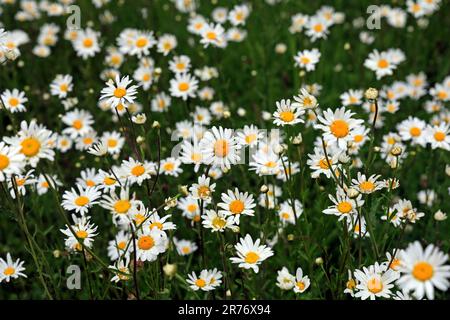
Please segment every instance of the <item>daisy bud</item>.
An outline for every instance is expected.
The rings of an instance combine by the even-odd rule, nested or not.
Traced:
[[[294,236],[293,234],[288,234],[287,237],[288,242],[289,241],[293,241],[295,237]]]
[[[55,250],[53,251],[53,255],[55,258],[59,258],[61,256],[61,252],[59,250]]]
[[[417,20],[417,23],[420,28],[424,29],[428,26],[429,22],[429,20],[425,18],[421,18]]]
[[[231,297],[231,292],[232,291],[228,290],[227,289],[226,294],[227,297]]]
[[[282,146],[284,145],[278,144],[273,147],[273,151],[277,154],[282,154],[285,150],[286,149]]]
[[[238,226],[232,226],[230,227],[233,232],[235,233],[239,233],[240,231],[240,227]]]
[[[381,148],[380,150],[380,147],[376,146],[373,148],[375,152],[380,152]]]
[[[307,73],[303,70],[302,69],[299,73],[300,78],[301,77],[304,77],[306,74]]]
[[[446,165],[445,172],[447,175],[448,176],[450,176],[450,165]]]
[[[186,196],[189,194],[188,187],[185,185],[183,185],[179,187],[179,192]]]
[[[47,93],[44,93],[42,97],[43,97],[44,100],[48,100],[50,97],[51,96]]]
[[[295,145],[300,145],[302,143],[303,139],[301,133],[300,133],[292,139],[292,143]]]
[[[159,68],[155,68],[154,73],[155,76],[159,76],[162,72],[162,69],[158,67]]]
[[[315,259],[315,264],[320,266],[320,264],[321,266],[324,262],[322,257],[319,257]]]
[[[239,116],[244,117],[246,114],[246,110],[242,108],[239,108],[237,111],[237,113]]]
[[[147,118],[145,114],[143,113],[139,113],[141,114],[138,114],[132,117],[132,119],[133,123],[137,124],[141,125],[139,124],[144,124],[146,122]]]
[[[403,150],[402,149],[402,148],[398,146],[394,146],[396,147],[392,148],[391,153],[392,155],[397,156],[401,155]]]
[[[160,128],[160,123],[158,121],[154,121],[152,125],[152,128],[156,128],[154,129],[159,128]]]
[[[343,164],[346,164],[350,162],[351,160],[351,159],[347,154],[343,153],[341,153],[338,158],[338,161]]]
[[[12,131],[13,130],[13,126],[9,124],[8,126],[7,124],[6,130],[8,131]]]
[[[139,136],[136,138],[136,142],[139,144],[140,144],[145,141],[145,138],[141,136]]]
[[[434,219],[437,221],[443,221],[447,219],[447,214],[443,212],[439,209],[434,215]]]
[[[176,274],[177,270],[177,265],[175,264],[169,264],[169,263],[163,266],[163,268],[164,274],[170,278],[171,278]]]
[[[80,168],[81,166],[82,165],[78,162],[76,162],[75,165],[76,168]]]
[[[350,42],[349,44],[348,42],[344,44],[344,50],[350,50],[351,48]]]
[[[267,121],[271,119],[272,116],[271,113],[267,112],[268,111],[264,111],[263,110],[262,115],[263,120]]]
[[[378,95],[378,90],[374,88],[370,88],[365,91],[365,98],[369,100],[373,100],[377,99]]]
[[[270,190],[269,189],[267,185],[262,185],[260,189],[260,192],[262,193],[266,193]]]
[[[352,199],[357,197],[359,195],[359,191],[358,190],[354,188],[351,188],[347,190],[347,193],[348,197]]]
[[[283,43],[278,43],[275,48],[275,52],[278,54],[284,54],[286,52],[287,48],[287,46]]]
[[[171,208],[175,207],[177,204],[178,203],[177,198],[169,198],[165,199],[166,206],[165,204],[164,210],[167,211]]]
[[[20,55],[20,51],[16,49],[12,49],[14,50],[9,50],[5,52],[5,56],[8,60],[13,61],[17,59]]]
[[[223,117],[226,119],[230,117],[231,115],[230,111],[227,110],[223,112]]]
[[[256,76],[257,75],[257,71],[256,70],[252,70],[251,73],[252,76]]]
[[[392,169],[396,169],[398,165],[398,161],[397,158],[392,159],[389,163],[389,165]]]
[[[118,160],[119,158],[119,154],[115,154],[111,157],[115,160]]]

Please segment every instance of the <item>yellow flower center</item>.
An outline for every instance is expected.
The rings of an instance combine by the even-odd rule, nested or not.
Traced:
[[[245,141],[247,144],[251,144],[253,142],[257,139],[257,135],[255,134],[250,134],[245,137]]]
[[[290,123],[291,122],[295,119],[295,114],[293,112],[289,111],[284,111],[280,113],[280,119],[284,122]]]
[[[65,92],[69,91],[68,90],[68,85],[64,83],[60,85],[60,91]]]
[[[275,168],[277,165],[277,163],[273,161],[270,161],[266,163],[265,166],[271,168]]]
[[[173,171],[175,166],[174,165],[173,163],[167,162],[169,163],[165,163],[163,167],[165,171]]]
[[[198,188],[198,193],[200,198],[205,198],[210,196],[211,192],[208,186],[204,185]]]
[[[206,281],[202,279],[197,279],[195,282],[196,286],[200,288],[204,287],[206,285]]]
[[[125,96],[127,92],[125,88],[124,88],[119,87],[114,90],[114,96],[117,98],[121,98]]]
[[[241,214],[244,209],[244,203],[240,200],[233,200],[229,205],[229,209],[233,214],[238,215],[236,214]]]
[[[78,120],[73,121],[72,126],[74,129],[79,130],[83,127],[83,122],[81,120],[77,119]]]
[[[352,204],[346,201],[343,201],[338,204],[337,208],[340,213],[345,214],[349,213],[352,209]]]
[[[334,120],[330,126],[331,133],[336,137],[338,138],[342,138],[347,136],[349,132],[349,127],[347,122],[343,120]]]
[[[368,281],[367,286],[368,290],[373,293],[376,294],[382,291],[383,287],[383,285],[380,279],[373,277],[375,278],[372,278]]]
[[[21,147],[22,147],[21,151],[24,155],[28,157],[32,157],[38,154],[39,150],[40,150],[41,144],[36,138],[31,137],[24,139],[21,143]]]
[[[184,92],[188,90],[189,88],[189,83],[185,82],[181,82],[180,84],[179,82],[178,89],[183,92]]]
[[[304,56],[305,57],[301,57],[300,59],[300,62],[303,64],[309,64],[311,61],[309,58]]]
[[[323,27],[322,24],[316,24],[313,28],[315,32],[318,32],[319,33],[323,31]]]
[[[207,32],[206,35],[207,39],[212,40],[216,40],[217,38],[217,36],[215,32],[209,31],[211,32]]]
[[[117,246],[118,249],[123,250],[126,248],[126,242],[124,241],[122,241],[118,243]]]
[[[182,247],[181,252],[182,250],[183,254],[189,254],[191,250],[189,246],[186,246]]]
[[[176,69],[181,70],[185,69],[185,64],[181,62],[176,64]]]
[[[90,187],[91,187],[95,186],[95,182],[94,181],[89,179],[89,180],[86,181],[86,185]]]
[[[436,132],[434,135],[435,140],[440,142],[443,141],[444,141],[445,137],[446,137],[444,132]]]
[[[93,40],[89,38],[85,38],[87,39],[84,39],[83,43],[84,47],[88,48],[92,47],[94,42],[93,41]]]
[[[446,99],[448,95],[447,92],[443,91],[440,91],[438,94],[438,98],[442,100]]]
[[[91,137],[87,137],[83,139],[83,143],[86,145],[91,145],[93,143],[93,139]]]
[[[328,163],[326,159],[327,158],[324,158],[320,160],[319,163],[319,167],[324,170],[328,170],[329,168]],[[330,158],[330,160],[330,166],[332,163]]]
[[[148,236],[143,236],[139,238],[138,243],[138,247],[143,250],[147,250],[151,249],[154,245],[154,241],[152,237]]]
[[[417,280],[425,282],[433,277],[434,271],[433,266],[427,262],[421,261],[423,262],[418,262],[414,267],[412,273],[412,274]]]
[[[197,205],[195,204],[190,204],[187,206],[187,210],[191,213],[195,212],[197,209]]]
[[[107,144],[109,148],[113,148],[117,146],[118,142],[116,139],[108,139]]]
[[[228,143],[225,139],[220,139],[216,141],[214,145],[214,151],[215,155],[219,157],[223,157],[227,156],[229,152],[229,148]]]
[[[5,276],[10,276],[14,274],[15,272],[15,268],[11,267],[6,267],[8,268],[4,269],[4,272],[3,272]]]
[[[46,188],[50,187],[49,186],[48,182],[46,181],[45,181],[41,183],[41,187]]]
[[[288,220],[290,216],[290,214],[286,212],[283,212],[281,215],[282,218],[286,220]]]
[[[259,256],[256,252],[251,251],[247,253],[245,257],[245,262],[250,264],[254,264],[258,261],[260,257]]]
[[[193,153],[191,156],[191,160],[195,162],[200,162],[202,158],[201,154],[199,153]]]
[[[126,200],[119,200],[114,204],[114,208],[117,213],[122,214],[126,213],[131,208],[131,204],[130,201]]]
[[[137,166],[133,167],[131,171],[132,175],[136,176],[140,176],[144,174],[145,170],[145,168],[141,165],[135,165]]]
[[[363,135],[355,135],[354,138],[354,142],[359,143],[363,140]]]
[[[361,183],[360,182],[359,188],[360,186],[360,189],[366,192],[372,192],[375,187],[374,183],[373,183],[369,181],[365,181]]]
[[[155,222],[151,223],[149,227],[151,230],[156,227],[157,228],[161,230],[163,229],[163,224],[159,222]]]
[[[215,228],[220,229],[224,228],[226,224],[226,220],[223,218],[219,217],[215,217],[212,221],[212,224]]]
[[[89,202],[89,198],[85,196],[80,196],[76,198],[74,202],[75,202],[76,205],[81,207],[87,205]]]
[[[114,184],[117,181],[113,178],[109,177],[105,177],[104,180],[104,184],[109,186]]]
[[[84,239],[88,237],[88,233],[84,230],[80,230],[76,232],[77,237],[81,239]]]
[[[142,37],[143,38],[139,38],[136,42],[136,45],[138,48],[142,48],[146,46],[148,42],[148,40],[146,38]]]
[[[412,127],[411,129],[410,127],[410,132],[411,136],[416,137],[420,136],[421,134],[421,129],[417,127]]]
[[[9,101],[9,103],[11,107],[15,107],[19,104],[19,100],[16,98],[11,98]]]
[[[0,154],[0,170],[3,170],[9,166],[10,162],[9,158],[6,155]]]
[[[348,289],[352,290],[356,287],[356,283],[354,279],[351,279],[347,281],[346,286]]]
[[[382,69],[387,68],[389,66],[389,62],[385,59],[380,59],[378,62],[378,67]]]
[[[299,280],[296,284],[296,285],[301,291],[305,289],[305,285],[304,282],[300,281]]]

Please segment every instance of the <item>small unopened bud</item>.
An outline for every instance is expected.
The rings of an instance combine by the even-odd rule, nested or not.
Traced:
[[[445,172],[447,175],[448,176],[450,176],[450,165],[446,165]]]
[[[369,100],[376,100],[378,97],[378,90],[374,88],[370,88],[365,91],[365,98]]]
[[[147,118],[145,114],[143,113],[139,113],[141,114],[138,114],[132,117],[132,121],[136,124],[144,124],[146,122]]]
[[[301,133],[299,134],[292,139],[292,143],[295,145],[300,145],[302,143],[303,139]]]
[[[175,264],[169,264],[169,263],[163,266],[163,268],[164,274],[170,278],[171,278],[176,274],[177,270],[177,265]]]
[[[351,160],[351,159],[347,154],[343,153],[341,153],[338,158],[338,161],[343,164],[346,164],[350,162]]]
[[[5,52],[5,56],[8,60],[13,61],[17,59],[20,55],[20,51],[16,50],[18,49],[14,49],[12,50],[8,50]]]
[[[278,144],[273,147],[273,151],[277,154],[282,154],[285,150],[283,146],[284,145]]]
[[[223,117],[226,119],[230,117],[231,115],[230,111],[227,110],[223,112]]]
[[[381,148],[380,150],[380,147],[376,146],[372,149],[376,152],[380,152]]]
[[[289,241],[293,241],[295,237],[294,236],[293,234],[288,234],[287,237],[288,242]]]
[[[348,197],[352,199],[357,197],[360,194],[358,190],[354,188],[349,188],[347,191],[347,193]]]
[[[186,196],[189,194],[188,187],[185,185],[182,186],[181,185],[179,189],[180,193],[181,193]]]
[[[246,115],[246,110],[242,108],[240,108],[237,110],[237,114],[242,117]]]
[[[275,52],[278,54],[284,54],[286,52],[287,48],[287,46],[283,43],[278,43],[275,48]]]
[[[260,192],[262,193],[266,193],[270,190],[269,189],[267,185],[262,185],[260,189]]]
[[[152,128],[160,128],[160,123],[158,121],[154,121],[152,125]]]
[[[348,42],[344,44],[344,50],[350,50],[351,48],[350,42],[349,44]]]
[[[59,258],[61,256],[61,252],[59,250],[55,250],[53,251],[53,255],[55,258]]]
[[[434,215],[434,219],[437,221],[443,221],[447,219],[447,214],[443,212],[440,210],[438,210]]]
[[[319,257],[315,259],[315,264],[320,266],[320,264],[321,266],[324,262],[322,257]]]
[[[145,138],[141,136],[139,136],[136,138],[136,142],[139,144],[140,144],[145,141]]]
[[[267,121],[271,119],[272,116],[271,113],[267,112],[268,111],[264,111],[263,110],[262,115],[263,120]]]
[[[403,151],[401,147],[397,146],[396,146],[392,148],[391,153],[392,155],[397,156],[401,155]]]
[[[227,297],[231,297],[231,292],[232,291],[228,290],[227,289],[226,294]]]

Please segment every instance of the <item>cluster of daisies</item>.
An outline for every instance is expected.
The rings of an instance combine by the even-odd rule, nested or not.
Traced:
[[[446,106],[450,98],[450,76],[430,85],[424,72],[408,75],[404,81],[395,81],[377,90],[350,89],[339,96],[341,108],[323,108],[319,107],[320,83],[304,84],[292,98],[277,100],[273,114],[263,110],[260,118],[282,130],[266,131],[251,123],[237,130],[217,124],[231,117],[231,110],[224,101],[218,100],[210,80],[220,77],[217,68],[205,65],[195,69],[192,58],[180,51],[176,35],[126,27],[116,36],[113,44],[105,46],[102,34],[90,25],[82,29],[60,28],[55,22],[41,25],[35,40],[22,30],[0,31],[0,64],[15,59],[21,54],[20,47],[33,41],[32,53],[39,58],[49,57],[58,43],[60,33],[69,42],[79,59],[86,60],[103,55],[103,68],[97,77],[106,84],[98,95],[97,109],[108,112],[117,130],[98,132],[99,122],[95,113],[80,106],[76,84],[71,74],[54,74],[44,99],[55,99],[64,109],[59,118],[60,129],[53,131],[34,119],[11,126],[12,135],[2,137],[0,144],[0,183],[6,186],[11,199],[25,198],[30,191],[40,196],[53,191],[57,196],[63,190],[60,204],[68,223],[60,230],[64,238],[65,250],[71,254],[94,256],[94,241],[106,232],[93,222],[93,211],[109,213],[114,228],[104,252],[110,259],[111,282],[131,281],[138,264],[154,262],[166,254],[164,273],[172,276],[176,271],[175,264],[170,264],[169,253],[175,250],[180,257],[191,257],[195,253],[205,256],[204,239],[176,238],[182,226],[175,224],[173,212],[181,213],[189,228],[207,232],[206,238],[218,237],[222,245],[226,237],[235,239],[231,257],[221,248],[222,264],[208,265],[202,257],[203,269],[185,274],[185,282],[192,291],[211,291],[220,288],[229,289],[231,273],[226,271],[227,262],[256,275],[266,266],[262,263],[276,254],[275,246],[291,226],[298,227],[308,206],[294,196],[289,189],[300,170],[307,172],[315,182],[323,178],[336,185],[323,211],[324,217],[335,220],[357,241],[370,241],[373,235],[370,223],[377,223],[396,228],[418,226],[425,214],[406,198],[389,199],[392,192],[401,186],[398,179],[368,172],[364,158],[367,145],[394,170],[403,165],[412,152],[450,152],[450,114]],[[450,287],[450,267],[447,255],[431,244],[424,249],[419,242],[412,242],[405,250],[395,249],[387,253],[385,261],[365,267],[348,269],[348,280],[343,292],[360,299],[390,298],[397,299],[434,299],[436,290],[445,291]],[[216,7],[208,18],[196,13],[198,2],[191,0],[171,0],[177,11],[188,14],[186,31],[198,37],[200,51],[210,46],[225,48],[232,42],[243,42],[248,34],[244,28],[253,8],[247,3],[228,8]],[[160,131],[161,125],[155,120],[149,127],[147,119],[158,113],[166,113],[177,104],[183,106],[188,116],[167,129],[173,141],[182,140],[176,153],[156,161],[148,161],[141,145],[147,144],[145,134],[151,130]],[[327,38],[332,26],[343,23],[345,15],[329,6],[323,6],[312,15],[298,13],[292,16],[289,32],[293,34],[304,32],[311,42]],[[429,16],[439,8],[439,0],[407,0],[406,9],[381,6],[380,14],[392,27],[405,27],[408,12],[419,20]],[[58,156],[72,151],[96,158],[101,168],[83,167],[71,185],[59,175],[45,173]],[[403,50],[391,48],[384,51],[373,50],[362,64],[375,73],[377,80],[393,74],[398,65],[407,60]],[[50,17],[63,16],[74,0],[55,2],[22,0],[15,19],[22,22],[38,19],[44,14]],[[230,171],[242,169],[248,153],[248,171],[258,179],[272,182],[263,185],[257,197],[241,185],[220,192],[219,182],[224,181]],[[421,100],[432,120],[427,121],[411,115],[397,123],[394,131],[382,134],[381,145],[375,145],[374,134],[411,100]],[[164,203],[153,203],[152,195],[161,174],[172,183],[185,172],[194,173],[195,183],[180,187],[180,195],[167,198]],[[273,281],[280,290],[303,294],[311,285],[311,280],[299,266],[293,275],[284,265]],[[11,87],[1,92],[1,106],[12,119],[28,111],[29,102],[25,90]],[[8,252],[5,260],[0,257],[0,282],[27,276],[21,259],[15,261]],[[300,50],[294,57],[294,66],[313,73],[322,55],[317,48]],[[257,235],[240,229],[260,218],[261,211],[276,218],[276,233],[270,234],[261,229]],[[311,146],[305,146],[306,164],[291,159],[291,151],[304,143],[301,132],[314,131],[317,135]],[[389,198],[375,222],[365,214],[371,196]],[[438,198],[436,190],[426,189],[417,194],[420,203],[431,208]],[[116,19],[107,9],[99,16],[102,24],[110,24]],[[362,43],[373,43],[373,36],[364,31],[360,35]],[[92,0],[97,9],[104,8],[111,0]],[[130,75],[122,74],[124,63],[133,62]],[[439,210],[434,216],[437,221],[446,219],[446,214]],[[275,49],[280,55],[286,51],[286,45],[279,43]],[[148,96],[148,107],[139,102],[142,95]],[[237,108],[237,116],[246,116],[245,108]],[[282,1],[265,0],[271,6]],[[142,10],[142,18],[148,18],[148,12]]]

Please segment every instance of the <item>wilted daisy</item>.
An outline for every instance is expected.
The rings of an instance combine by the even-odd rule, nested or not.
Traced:
[[[401,276],[397,283],[402,289],[408,292],[413,291],[416,298],[421,299],[426,295],[427,299],[433,300],[435,296],[435,288],[445,292],[450,286],[450,265],[444,265],[448,260],[448,255],[439,250],[436,246],[429,244],[424,250],[420,243],[417,241],[409,244],[405,250],[400,251],[399,256],[401,263],[399,270],[401,272]]]
[[[115,275],[111,278],[111,282],[115,282],[116,283],[120,281],[128,281],[131,277],[132,279],[132,273],[129,267],[129,258],[124,258],[126,259],[121,259],[116,261],[115,265],[110,265],[109,268]],[[113,271],[116,270],[116,272]]]
[[[283,269],[277,271],[277,282],[276,284],[280,289],[285,290],[292,290],[296,284],[296,277],[289,273],[289,270],[285,267],[281,268]]]
[[[80,185],[77,184],[78,192],[74,187],[69,191],[65,191],[63,195],[62,207],[66,210],[70,211],[74,210],[74,211],[83,215],[87,213],[92,206],[98,203],[97,199],[99,199],[102,193],[95,187],[90,187],[84,188]]]
[[[20,277],[28,278],[26,277],[28,276],[22,272],[26,269],[23,267],[24,261],[20,261],[20,259],[13,261],[12,257],[11,257],[10,253],[7,253],[5,261],[3,258],[0,258],[0,283],[4,282],[2,281],[8,282],[12,279],[16,279]]]

